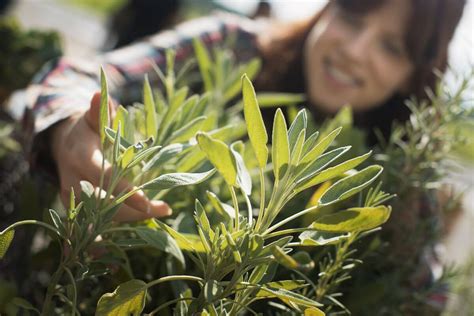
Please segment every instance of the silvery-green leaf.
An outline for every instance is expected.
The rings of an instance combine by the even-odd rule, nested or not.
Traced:
[[[174,257],[180,262],[183,267],[185,266],[185,260],[183,254],[175,240],[167,233],[159,230],[155,230],[144,227],[136,227],[135,230],[139,237],[145,241],[150,246],[162,251],[170,254]]]
[[[228,219],[234,219],[235,217],[235,211],[233,207],[227,204],[222,202],[213,192],[207,191],[207,196],[209,200],[209,201],[216,211],[225,218]]]
[[[142,169],[145,172],[149,170],[161,167],[162,164],[168,161],[172,158],[175,157],[184,150],[191,146],[188,144],[183,144],[177,143],[175,144],[171,144],[164,147],[151,159],[148,161]]]
[[[303,130],[307,128],[307,116],[306,111],[307,110],[303,109],[298,112],[298,113],[296,117],[292,123],[288,131],[288,136],[290,147],[290,152],[294,150],[294,147],[301,132]]]
[[[178,142],[188,141],[191,137],[195,136],[196,133],[201,130],[201,127],[203,123],[206,118],[205,116],[201,116],[194,119],[179,129],[173,132],[169,138],[169,142],[180,143]]]
[[[301,244],[305,246],[319,246],[330,245],[339,243],[343,240],[347,239],[350,235],[350,233],[346,233],[346,234],[326,232],[309,230],[304,232],[299,235],[299,239],[301,240]]]
[[[140,189],[147,190],[162,190],[174,188],[179,186],[192,185],[197,184],[206,180],[215,173],[215,169],[206,172],[200,173],[173,173],[161,175],[155,179],[148,182],[142,185]]]
[[[322,171],[318,174],[311,178],[303,178],[297,181],[298,185],[297,190],[298,192],[306,189],[329,180],[342,175],[346,172],[356,167],[366,160],[371,154],[371,152],[365,154],[346,161],[340,164],[333,167],[328,168]]]
[[[319,132],[317,131],[312,134],[312,135],[308,137],[304,144],[303,149],[302,155],[305,156],[316,144],[317,138],[318,140]]]
[[[293,166],[297,166],[299,163],[301,156],[304,142],[305,138],[306,130],[302,129],[296,140],[290,155],[290,165]]]
[[[296,183],[303,183],[314,177],[315,175],[328,165],[350,149],[350,146],[343,147],[337,148],[326,153],[320,156],[312,162],[307,164],[300,164],[297,169],[296,174],[303,176]]]
[[[237,171],[237,181],[239,185],[246,195],[250,195],[252,188],[252,182],[250,174],[245,165],[244,160],[241,155],[237,149],[237,147],[243,147],[243,142],[239,141],[234,143],[229,147],[234,157],[236,163]]]
[[[211,75],[211,68],[212,64],[208,53],[206,48],[202,42],[197,38],[193,38],[193,43],[195,52],[202,78],[204,83],[205,91],[212,91],[213,85]]]
[[[338,128],[332,132],[324,138],[305,155],[303,157],[301,160],[301,164],[303,164],[308,163],[313,161],[317,158],[329,147],[340,132],[342,128]]]
[[[359,192],[365,188],[369,185],[380,175],[383,170],[382,166],[376,165],[372,165],[352,175],[346,177],[340,180],[335,183],[321,196],[320,201],[320,205],[328,205],[338,201],[342,200],[351,196]]]

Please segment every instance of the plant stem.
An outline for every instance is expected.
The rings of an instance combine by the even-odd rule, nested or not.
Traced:
[[[181,280],[194,281],[198,282],[203,284],[205,280],[199,277],[187,275],[171,275],[173,276],[168,276],[149,282],[146,286],[146,288],[149,288],[155,285],[166,282],[171,281]]]
[[[317,209],[319,206],[320,205],[316,205],[311,207],[310,207],[288,217],[276,224],[267,229],[262,235],[263,236],[267,235],[268,234],[274,230],[293,220],[306,214]]]
[[[238,231],[240,228],[239,213],[240,215],[239,209],[237,197],[234,189],[233,186],[229,186],[229,190],[230,190],[234,207],[235,213],[235,221],[234,223],[235,231]]]
[[[70,242],[66,237],[61,235],[56,228],[46,223],[40,221],[34,220],[24,220],[15,223],[6,228],[2,231],[1,230],[0,234],[3,234],[10,230],[22,225],[37,225],[47,229],[64,239],[70,244]]]
[[[260,227],[262,218],[264,216],[265,206],[265,181],[263,168],[261,168],[260,170],[259,168],[260,184],[260,204],[259,213],[257,217],[256,228],[257,231]]]

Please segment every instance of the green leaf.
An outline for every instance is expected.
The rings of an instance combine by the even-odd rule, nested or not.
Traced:
[[[312,134],[312,135],[308,137],[304,144],[303,149],[302,155],[305,156],[316,144],[316,142],[319,136],[319,132],[317,131]]]
[[[307,307],[319,307],[324,305],[319,303],[300,294],[292,292],[282,288],[275,288],[263,286],[260,290],[265,293],[267,298],[277,298],[281,300],[285,303],[292,307],[291,303]]]
[[[281,110],[282,109],[278,109],[275,114],[273,126],[272,139],[272,160],[275,179],[281,179],[284,175],[285,171],[287,170],[290,158],[289,143],[288,139],[286,122],[283,114]]]
[[[310,307],[312,308],[305,309],[304,314],[304,316],[325,316],[326,314],[318,308],[314,307]]]
[[[100,73],[101,83],[101,91],[100,114],[99,127],[101,143],[104,144],[105,142],[105,132],[104,128],[109,127],[110,122],[108,104],[108,91],[106,78],[105,73],[103,68],[101,67]]]
[[[272,253],[278,263],[289,269],[296,269],[298,266],[298,262],[295,260],[290,256],[281,248],[277,246],[276,246],[272,248]]]
[[[214,232],[211,227],[210,223],[205,210],[203,206],[199,201],[197,198],[195,201],[195,210],[196,214],[195,218],[198,224],[212,241],[213,237],[214,239]]]
[[[5,255],[14,237],[15,232],[14,229],[13,229],[8,230],[8,231],[0,233],[0,259],[2,259]]]
[[[13,297],[15,298],[11,299],[11,303],[14,304],[14,305],[26,310],[30,310],[34,311],[38,314],[41,314],[39,310],[34,307],[31,303],[24,299],[19,297]]]
[[[211,75],[211,68],[212,64],[207,50],[202,42],[197,38],[193,38],[193,43],[195,52],[202,78],[203,78],[204,86],[206,91],[212,91],[213,85]]]
[[[115,142],[115,140],[117,136],[117,132],[114,130],[108,127],[104,127],[106,128],[104,129],[106,137],[108,137],[111,142]],[[122,137],[120,135],[119,139],[120,141],[119,143],[122,150],[124,150],[129,147],[133,145],[130,143]]]
[[[290,147],[290,151],[293,151],[298,138],[302,130],[306,129],[307,127],[307,114],[305,109],[301,109],[298,113],[295,119],[292,123],[290,127],[288,132],[288,136]]]
[[[346,161],[340,164],[333,167],[328,168],[310,179],[311,178],[303,178],[297,181],[298,186],[296,190],[301,191],[311,187],[329,180],[335,177],[343,175],[346,172],[356,167],[366,160],[371,154],[371,152],[365,154]]]
[[[242,75],[243,100],[244,104],[244,114],[249,137],[260,167],[262,169],[266,167],[268,156],[268,150],[267,146],[268,138],[263,120],[256,97],[254,87],[246,75]]]
[[[205,154],[209,160],[223,177],[227,184],[232,186],[236,186],[237,182],[237,167],[236,162],[232,153],[228,146],[224,142],[214,139],[206,133],[200,132],[196,136],[197,141],[201,149]]]
[[[185,260],[183,254],[180,249],[176,241],[167,233],[162,231],[154,230],[147,228],[137,227],[135,230],[140,238],[144,240],[149,245],[157,249],[165,252],[170,254],[174,257],[180,262],[183,267],[185,266]]]
[[[116,132],[116,136],[113,142],[113,163],[117,162],[119,158],[120,150],[120,145],[121,131],[120,133],[121,127],[121,123],[119,122],[118,124],[118,128]]]
[[[205,252],[205,249],[199,237],[199,236],[191,234],[180,233],[164,223],[155,219],[154,221],[161,229],[165,231],[171,236],[175,239],[180,248],[180,249],[188,251]]]
[[[187,141],[191,138],[194,137],[197,132],[200,131],[203,124],[207,117],[203,116],[201,116],[194,119],[188,123],[171,134],[170,139],[169,137],[169,142],[174,142],[178,143],[183,141]]]
[[[349,146],[337,148],[322,155],[312,162],[307,164],[300,164],[297,169],[296,174],[299,176],[303,176],[296,183],[302,183],[306,182],[310,180],[324,168],[339,157],[346,152],[352,147]]]
[[[146,124],[146,137],[154,137],[156,140],[156,136],[158,128],[157,119],[155,109],[155,104],[152,91],[147,74],[145,77],[143,88],[143,97],[145,110]]]
[[[292,150],[290,155],[291,159],[290,164],[292,166],[297,166],[301,157],[302,152],[306,133],[306,129],[303,129],[298,136]]]
[[[257,99],[259,104],[261,108],[268,107],[272,107],[292,105],[300,103],[306,100],[306,95],[304,94],[279,93],[273,92],[259,92],[257,95]]]
[[[235,217],[235,211],[233,207],[227,204],[222,202],[213,192],[207,191],[207,196],[209,200],[209,201],[216,211],[222,216],[227,219],[234,219]]]
[[[245,165],[244,159],[238,151],[242,152],[244,149],[244,145],[242,141],[239,141],[234,143],[229,147],[234,157],[236,163],[237,171],[237,183],[242,189],[245,194],[249,196],[251,194],[252,186],[252,180],[250,174]],[[241,150],[236,149],[240,147]]]
[[[116,115],[113,121],[112,128],[113,130],[117,130],[118,126],[118,122],[121,122],[121,135],[123,135],[124,139],[130,143],[134,143],[134,131],[135,129],[133,124],[130,118],[130,115],[128,111],[121,105],[117,108]]]
[[[225,89],[224,95],[224,99],[226,102],[234,98],[241,90],[241,81],[240,79],[244,73],[251,79],[257,75],[261,68],[261,63],[260,59],[255,58],[246,64],[241,67],[237,73],[237,76],[233,76],[231,84]]]
[[[351,196],[359,192],[365,188],[369,185],[380,175],[383,170],[381,166],[377,165],[373,165],[366,168],[352,175],[346,177],[340,180],[335,183],[321,196],[320,201],[320,205],[328,205],[338,201],[342,200]]]
[[[370,230],[379,226],[386,222],[390,216],[391,208],[384,206],[379,206],[373,207],[350,208],[350,209],[323,216],[314,222],[310,227],[321,231],[337,233],[345,233]]]
[[[98,303],[95,315],[98,316],[128,316],[130,315],[139,316],[145,307],[145,300],[147,289],[147,284],[143,281],[134,279],[119,285],[113,293],[105,293],[100,299]]]
[[[59,215],[55,210],[51,209],[49,209],[49,213],[53,223],[55,227],[59,233],[62,237],[66,237],[67,236],[66,231],[64,227],[63,223]]]
[[[162,146],[154,146],[139,151],[133,158],[127,167],[132,168],[148,158],[149,157],[156,153],[156,152],[162,148]],[[133,145],[135,146],[133,147],[141,147],[139,146]]]
[[[303,164],[309,163],[313,161],[317,158],[331,145],[334,140],[339,134],[342,128],[338,128],[333,131],[328,135],[325,137],[302,158],[300,163]]]
[[[206,282],[203,289],[204,293],[204,297],[206,301],[210,303],[213,302],[214,298],[222,293],[223,290],[218,281],[214,280],[211,279]]]
[[[169,189],[181,186],[192,185],[200,183],[206,180],[215,173],[215,169],[206,172],[200,173],[175,173],[165,174],[158,177],[157,178],[146,183],[141,186],[141,189],[146,190],[162,190]]]
[[[177,143],[175,144],[171,144],[164,147],[151,159],[148,161],[142,169],[143,172],[160,167],[174,157],[175,157],[184,150],[191,146],[188,144],[181,144]]]
[[[133,159],[135,155],[136,151],[136,147],[134,146],[129,146],[124,152],[119,160],[120,161],[120,165],[122,169],[125,169],[129,166]]]
[[[278,289],[282,289],[290,291],[302,288],[307,286],[307,285],[304,281],[300,280],[282,280],[280,281],[275,281],[267,283],[264,286],[268,288]],[[267,298],[269,297],[269,293],[267,291],[261,290],[255,294],[255,297],[259,298]]]
[[[346,240],[350,235],[350,233],[345,234],[335,233],[324,232],[308,230],[304,232],[299,235],[299,239],[301,240],[301,244],[305,246],[320,246],[336,244],[340,243],[342,240]]]

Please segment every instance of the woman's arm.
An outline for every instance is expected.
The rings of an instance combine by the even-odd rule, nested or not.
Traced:
[[[190,21],[180,25],[173,30],[164,32],[149,38],[145,41],[97,57],[90,61],[79,61],[63,58],[53,64],[37,77],[36,83],[29,88],[30,98],[35,100],[31,105],[33,132],[32,160],[43,165],[51,165],[57,169],[60,186],[60,193],[63,201],[67,201],[71,186],[79,191],[79,181],[85,179],[97,187],[102,157],[99,148],[97,130],[99,95],[95,94],[100,88],[99,75],[99,67],[103,66],[108,78],[109,90],[113,99],[125,104],[140,99],[144,75],[148,74],[156,88],[158,78],[153,69],[153,63],[163,69],[165,65],[165,51],[170,48],[176,50],[176,62],[178,66],[193,54],[192,39],[198,36],[209,48],[223,45],[228,38],[235,38],[234,50],[238,59],[244,60],[255,56],[256,52],[255,36],[257,28],[255,22],[229,14],[222,14]],[[165,205],[148,201],[144,194],[140,193],[126,201],[128,209],[119,213],[118,219],[131,220],[169,214],[169,208]],[[124,182],[118,187],[129,188],[130,184]]]

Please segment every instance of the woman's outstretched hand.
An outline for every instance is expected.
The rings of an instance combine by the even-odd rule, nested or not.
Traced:
[[[71,187],[73,187],[76,194],[81,191],[80,186],[80,180],[88,180],[96,189],[98,194],[103,155],[100,150],[99,124],[100,102],[100,93],[96,92],[92,97],[89,110],[71,117],[55,126],[52,135],[52,153],[57,165],[60,184],[60,196],[64,205],[68,205]],[[171,215],[171,209],[164,201],[150,201],[141,190],[126,200],[113,219],[122,222],[142,220],[149,218]],[[125,190],[131,190],[134,186],[122,179],[113,193],[117,194]],[[110,165],[106,160],[105,165],[105,183],[107,184],[111,169]],[[113,111],[112,103],[109,103],[109,111]]]

